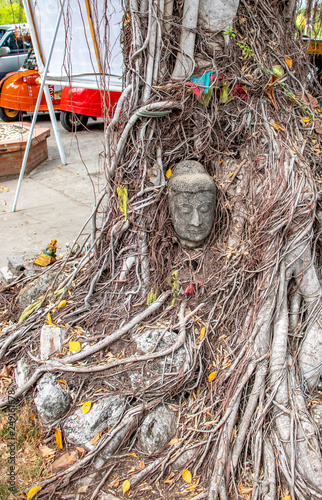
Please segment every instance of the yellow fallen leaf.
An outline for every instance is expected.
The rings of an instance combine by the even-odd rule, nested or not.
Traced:
[[[172,175],[172,171],[171,168],[169,168],[166,173],[166,177],[169,179]]]
[[[209,382],[213,381],[216,377],[217,373],[217,371],[214,371],[210,373],[208,377]]]
[[[194,485],[192,485],[186,488],[188,490],[192,490],[198,487],[200,485],[196,484]]]
[[[10,191],[9,190],[9,189],[3,186],[0,186],[0,189],[5,191],[6,192]]]
[[[283,497],[282,500],[291,500],[291,496],[288,495],[288,496]]]
[[[206,331],[206,327],[202,327],[200,331],[200,339],[202,340],[204,338]]]
[[[90,444],[95,445],[100,438],[102,434],[102,431],[101,431],[95,435],[90,442]]]
[[[175,437],[167,444],[170,446],[172,446],[178,443],[179,441],[177,437]]]
[[[137,457],[136,453],[134,452],[135,453],[130,453],[129,456],[133,457]]]
[[[307,116],[302,118],[303,123],[308,123],[310,120],[311,119]]]
[[[123,496],[128,490],[129,490],[131,486],[129,481],[127,480],[125,480],[122,485]]]
[[[67,303],[67,301],[65,300],[61,300],[63,301],[60,301],[57,307],[58,309],[64,307]]]
[[[276,130],[280,130],[280,126],[274,122],[272,124]]]
[[[91,407],[91,401],[87,401],[89,402],[84,403],[82,407],[82,410],[83,414],[87,414],[89,411]]]
[[[182,473],[182,477],[184,481],[190,484],[192,483],[192,477],[191,473],[188,469],[184,469]]]
[[[81,346],[80,342],[76,341],[70,341],[69,346],[69,350],[72,352],[78,352],[80,350]]]
[[[27,498],[28,500],[33,498],[42,488],[41,486],[37,486],[33,487],[28,491]]]
[[[144,469],[145,468],[145,464],[144,460],[141,460],[139,465],[140,469]]]
[[[58,448],[60,449],[64,449],[63,448],[62,434],[60,430],[60,429],[56,429],[55,432],[56,443]]]
[[[291,58],[287,56],[284,57],[286,63],[290,70],[292,67],[293,62],[292,58]]]
[[[47,314],[47,322],[49,325],[53,325],[52,319],[49,311]]]
[[[118,187],[117,188],[117,193],[118,197],[119,205],[121,211],[124,215],[125,221],[127,221],[127,206],[128,192],[126,188],[121,185]]]

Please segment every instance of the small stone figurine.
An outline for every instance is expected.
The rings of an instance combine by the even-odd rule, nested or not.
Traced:
[[[190,248],[200,247],[211,231],[214,222],[214,218],[216,195],[216,189],[215,182],[199,162],[191,160],[186,160],[177,164],[169,181],[169,204],[170,214],[173,221],[174,228],[178,236],[183,247]]]
[[[43,267],[45,267],[55,262],[56,260],[57,240],[52,240],[50,244],[48,244],[48,245],[41,255],[36,259],[34,263]]]

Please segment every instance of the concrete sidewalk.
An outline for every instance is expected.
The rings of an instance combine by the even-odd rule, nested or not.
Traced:
[[[64,167],[61,163],[50,120],[48,115],[41,115],[36,122],[41,126],[50,128],[51,134],[47,141],[49,158],[28,175],[25,176],[21,186],[16,212],[12,214],[12,208],[18,179],[6,180],[0,178],[0,223],[1,235],[0,258],[0,267],[7,265],[7,256],[14,252],[41,252],[52,239],[56,239],[60,251],[65,251],[67,242],[71,245],[85,221],[90,214],[96,195],[104,185],[104,174],[99,155],[104,150],[104,127],[102,121],[96,122],[89,120],[88,129],[75,134],[67,132],[58,122],[59,129],[68,164]],[[84,235],[89,232],[85,227]],[[7,193],[2,187],[8,188]],[[26,121],[30,120],[27,116]]]

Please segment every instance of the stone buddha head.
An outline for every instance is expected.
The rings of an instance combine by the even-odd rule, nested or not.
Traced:
[[[186,160],[178,163],[169,181],[169,208],[174,227],[182,245],[187,248],[195,248],[201,246],[210,233],[213,226],[214,218],[216,195],[216,187],[213,179],[199,162],[191,160]]]

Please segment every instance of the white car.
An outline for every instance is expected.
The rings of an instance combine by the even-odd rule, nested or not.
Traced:
[[[24,36],[23,34],[27,29],[26,25],[8,25],[6,26],[0,26],[0,34],[3,29],[4,33],[0,39],[0,80],[8,73],[18,70],[23,64],[28,54],[28,50],[32,47],[29,35]],[[18,31],[21,36],[17,35]]]

